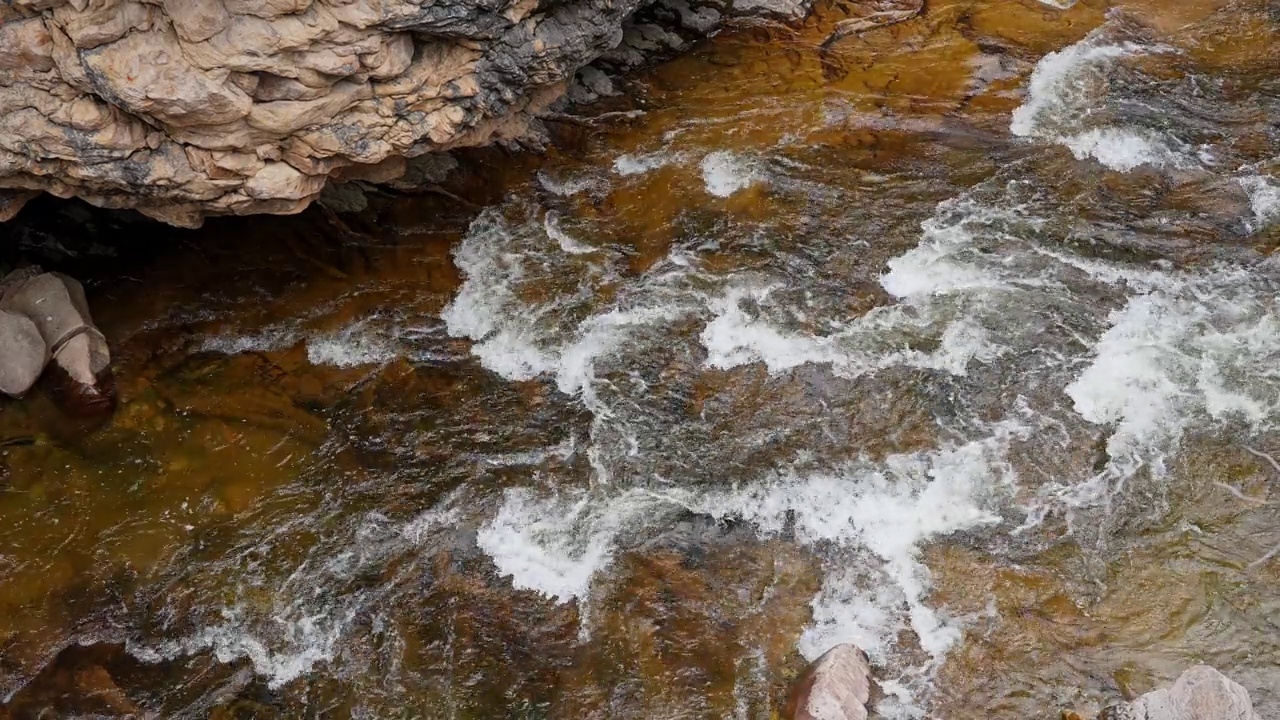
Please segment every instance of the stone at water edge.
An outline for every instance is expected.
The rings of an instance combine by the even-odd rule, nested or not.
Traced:
[[[33,386],[41,374],[48,358],[46,345],[34,323],[28,318],[20,314],[0,310],[0,393],[13,397],[21,397]]]
[[[857,645],[841,644],[826,652],[809,666],[794,686],[783,716],[789,720],[867,720],[867,705],[870,696],[871,674],[868,656]]]
[[[82,286],[76,280],[58,273],[41,273],[38,268],[25,268],[9,274],[0,283],[0,311],[25,319],[38,334],[40,353],[39,369],[34,371],[37,378],[52,354],[48,369],[54,391],[64,409],[80,417],[98,417],[109,413],[115,408],[115,387],[110,371],[110,353],[105,338],[93,322]],[[24,375],[13,384],[17,387],[32,373],[32,351],[25,354]],[[21,392],[29,388],[35,378],[31,378]]]
[[[1198,665],[1184,672],[1170,688],[1157,690],[1144,694],[1132,702],[1107,708],[1100,714],[1100,720],[1262,720],[1254,710],[1248,691],[1208,665]]]

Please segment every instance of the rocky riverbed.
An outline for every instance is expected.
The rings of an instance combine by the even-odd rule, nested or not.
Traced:
[[[368,183],[293,217],[225,217],[189,231],[40,198],[0,229],[0,265],[36,263],[81,279],[115,365],[120,408],[103,427],[73,428],[43,388],[0,406],[0,678],[7,713],[168,717],[773,718],[810,662],[844,642],[864,649],[875,681],[867,706],[883,718],[1086,717],[1175,685],[1187,668],[1210,664],[1246,690],[1259,717],[1280,714],[1276,471],[1264,455],[1280,449],[1280,349],[1276,22],[1266,2],[1008,2],[961,0],[823,47],[832,30],[861,8],[820,5],[801,23],[742,26],[631,78],[624,95],[589,110],[627,122],[552,123],[559,140],[541,155],[496,146],[456,150],[420,190]]]

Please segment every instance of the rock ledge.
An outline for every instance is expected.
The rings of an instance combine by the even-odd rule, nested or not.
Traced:
[[[129,207],[176,226],[198,226],[207,215],[299,212],[315,199],[328,180],[388,181],[403,175],[408,157],[497,142],[541,144],[544,133],[538,117],[574,87],[576,100],[610,92],[608,78],[587,64],[600,58],[622,68],[681,48],[692,36],[708,34],[733,15],[771,15],[794,19],[807,12],[808,0],[386,0],[11,0],[0,4],[0,220],[8,219],[39,190],[112,208]]]

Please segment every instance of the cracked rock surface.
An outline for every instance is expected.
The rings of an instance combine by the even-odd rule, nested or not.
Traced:
[[[631,61],[678,49],[693,36],[710,33],[733,14],[799,17],[808,6],[795,0],[755,0],[737,8],[730,1],[650,0],[8,0],[0,4],[0,221],[10,217],[39,190],[112,208],[132,207],[151,217],[180,226],[196,226],[208,215],[297,212],[309,205],[329,180],[391,181],[405,173],[406,158],[496,142],[540,144],[543,132],[537,117],[574,87],[576,99],[597,97],[607,82],[592,68],[578,77],[585,65],[605,55]]]

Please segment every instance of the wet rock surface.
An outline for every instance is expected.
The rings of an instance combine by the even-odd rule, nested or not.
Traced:
[[[79,282],[64,274],[43,272],[36,266],[13,271],[0,281],[0,393],[14,397],[25,395],[45,371],[49,374],[54,391],[63,406],[80,416],[108,414],[114,408],[115,398],[114,384],[110,374],[110,354],[106,339],[94,323],[83,288]]]
[[[810,6],[804,1],[730,3],[665,0],[637,15],[645,0],[578,0],[571,2],[461,0],[447,3],[235,0],[66,2],[20,0],[0,8],[0,154],[0,220],[11,218],[35,191],[80,198],[102,207],[129,207],[174,225],[197,226],[209,215],[299,212],[315,200],[330,179],[387,182],[406,173],[405,158],[490,143],[543,144],[545,132],[538,118],[573,86],[572,100],[589,101],[616,93],[608,76],[594,68],[574,74],[599,57],[611,69],[635,67],[647,59],[679,50],[736,14],[800,19]]]
[[[1272,325],[1275,267],[1240,267],[1230,279],[1188,255],[1231,249],[1196,213],[1216,186],[1244,193],[1230,169],[1274,155],[1268,127],[1246,136],[1256,157],[1222,160],[1217,185],[1166,182],[1152,169],[1117,175],[1037,141],[1008,141],[1009,119],[1042,55],[1067,48],[1104,21],[1105,3],[1083,0],[1066,12],[1027,2],[967,1],[837,42],[828,59],[844,70],[830,81],[816,49],[845,15],[822,6],[802,29],[753,25],[612,88],[643,100],[644,122],[551,127],[582,132],[576,151],[559,144],[538,162],[498,147],[450,152],[463,162],[446,177],[426,166],[414,177],[479,205],[504,204],[505,224],[478,223],[473,244],[496,269],[523,257],[519,295],[484,317],[539,327],[537,347],[581,357],[599,407],[558,390],[558,372],[511,382],[481,366],[470,339],[449,335],[440,317],[464,284],[497,290],[512,283],[454,263],[475,214],[438,191],[409,196],[380,186],[342,210],[315,205],[302,217],[217,218],[188,233],[98,210],[35,222],[54,199],[43,197],[0,230],[0,249],[48,250],[27,259],[82,279],[112,348],[122,406],[100,431],[75,435],[44,392],[0,408],[0,689],[37,711],[63,690],[50,679],[85,638],[128,643],[128,658],[94,660],[133,704],[167,718],[389,717],[558,718],[775,717],[804,666],[835,643],[854,640],[871,655],[885,696],[871,698],[879,716],[1023,720],[1071,706],[1090,720],[1108,703],[1165,685],[1192,663],[1208,661],[1249,689],[1259,715],[1275,717],[1277,562],[1257,563],[1275,543],[1275,487],[1265,461],[1237,447],[1280,448],[1273,411],[1251,436],[1201,409],[1198,369],[1221,368],[1218,384],[1271,408]],[[1180,403],[1160,416],[1192,432],[1167,456],[1168,478],[1133,477],[1107,510],[1054,511],[1024,532],[1021,506],[1079,486],[1110,464],[1105,445],[1114,428],[1082,420],[1063,388],[1096,366],[1102,354],[1121,367],[1164,356]],[[981,285],[918,298],[934,322],[869,329],[857,345],[825,341],[895,302],[880,277],[937,249],[948,271],[918,279],[969,278]],[[731,369],[710,368],[702,331],[730,319],[826,356],[774,372],[766,351]],[[1172,338],[1117,349],[1110,316],[1150,300]],[[963,374],[902,364],[981,337],[942,329],[984,329],[999,353],[970,357]],[[616,327],[611,322],[642,306],[691,311],[692,317]],[[1025,439],[987,440],[989,427],[1012,413],[1038,428]],[[1105,261],[1123,274],[1115,287],[1090,275]],[[1271,253],[1278,239],[1273,225],[1248,241]],[[1025,202],[1038,227],[1002,213]],[[892,366],[850,379],[862,359]],[[1213,32],[1238,58],[1241,34]],[[1118,284],[1166,281],[1152,296]],[[1185,268],[1172,278],[1145,263],[1160,260]],[[1238,97],[1251,105],[1257,82],[1247,74]],[[1261,344],[1205,345],[1241,336]],[[148,252],[127,248],[153,232]],[[1163,94],[1165,112],[1188,117]]]

